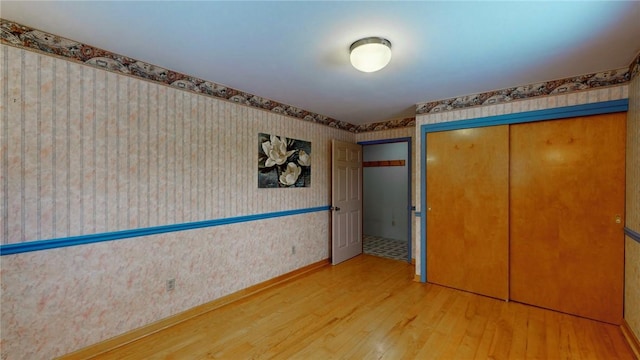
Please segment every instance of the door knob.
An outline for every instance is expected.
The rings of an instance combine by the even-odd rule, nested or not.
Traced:
[[[338,211],[341,209],[338,207],[333,207],[333,205],[330,209],[333,211]]]

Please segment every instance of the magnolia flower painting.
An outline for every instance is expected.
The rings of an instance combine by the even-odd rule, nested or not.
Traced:
[[[306,141],[291,139],[285,137],[260,133],[258,145],[258,188],[267,188],[310,187],[311,181],[311,143]]]

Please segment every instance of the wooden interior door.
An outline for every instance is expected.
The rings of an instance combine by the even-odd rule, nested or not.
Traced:
[[[625,189],[625,113],[619,113],[514,125],[511,129],[510,202],[510,298],[516,301],[615,324],[621,323],[623,311],[624,236],[623,236]]]
[[[334,265],[361,254],[363,250],[362,235],[362,147],[358,144],[332,140],[332,147],[332,261]]]
[[[426,146],[427,162],[427,220],[427,281],[501,299],[508,299],[508,264],[508,224],[509,126],[498,126],[428,133]]]

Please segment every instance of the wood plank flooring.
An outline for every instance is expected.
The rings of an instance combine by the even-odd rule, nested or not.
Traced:
[[[413,282],[413,266],[405,262],[363,255],[336,266],[328,267],[207,313],[97,357],[101,359],[488,359],[634,359],[619,327],[512,302],[506,302],[431,284]]]

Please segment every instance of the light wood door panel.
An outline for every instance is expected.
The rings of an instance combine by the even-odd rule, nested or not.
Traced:
[[[362,253],[362,147],[357,144],[333,140],[332,145],[332,264],[337,264]]]
[[[510,298],[517,301],[619,325],[622,318],[624,249],[623,225],[625,180],[625,113],[619,113],[570,119],[511,125],[510,201]]]
[[[428,133],[426,146],[427,162],[427,281],[501,299],[508,299],[508,205],[509,127],[499,126]]]

